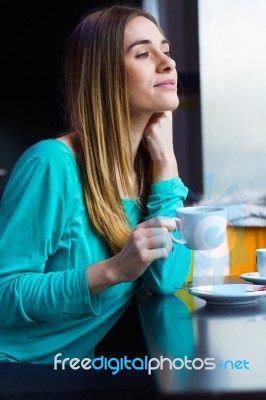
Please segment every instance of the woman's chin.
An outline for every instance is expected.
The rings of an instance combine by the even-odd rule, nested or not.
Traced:
[[[179,104],[179,101],[176,102],[171,104],[170,104],[159,111],[162,111],[160,112],[169,111],[174,111],[178,108]]]
[[[167,109],[164,110],[166,111],[173,111],[177,109],[179,105],[179,98],[177,98],[175,99],[167,104]]]

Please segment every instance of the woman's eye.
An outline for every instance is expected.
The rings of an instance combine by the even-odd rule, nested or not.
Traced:
[[[171,58],[171,54],[170,51],[166,51],[165,53],[164,51],[164,54]]]
[[[144,58],[148,57],[150,53],[147,51],[148,52],[144,52],[142,53],[137,55],[137,58]]]

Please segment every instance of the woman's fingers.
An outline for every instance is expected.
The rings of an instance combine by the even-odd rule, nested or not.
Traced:
[[[133,239],[136,245],[139,250],[146,249],[148,250],[164,248],[169,253],[172,249],[172,241],[171,236],[167,228],[163,227],[161,228],[140,228],[134,231],[133,235]]]
[[[144,252],[149,251],[148,258],[154,260],[160,258],[166,258],[172,250],[173,243],[169,231],[174,231],[176,228],[176,224],[175,220],[170,218],[157,217],[146,221],[138,225],[135,229],[132,235],[134,243],[141,253],[143,250]]]
[[[167,228],[163,227],[158,227],[160,228],[154,227],[155,228],[151,227],[153,228],[139,228],[137,232],[139,232],[140,237],[147,238],[149,238],[161,235],[166,232],[166,233],[168,232]]]
[[[166,259],[172,250],[173,243],[170,232],[176,228],[175,220],[173,219],[162,217],[157,217],[144,222],[136,226],[127,242],[121,251],[114,257],[116,261],[116,269],[114,273],[117,282],[123,282],[135,280],[145,271],[152,262],[158,259]]]
[[[151,228],[165,228],[169,231],[174,231],[176,228],[176,223],[174,218],[159,217],[155,217],[155,218],[150,219],[139,224],[135,229],[135,230],[140,228],[144,229]]]
[[[158,259],[166,259],[168,257],[169,251],[165,248],[159,248],[155,249],[149,250],[149,254],[148,254],[150,261],[151,262]]]
[[[167,255],[172,249],[172,240],[170,235],[168,231],[167,231],[162,234],[151,237],[147,239],[147,249],[153,250],[154,249],[164,249],[167,251]]]

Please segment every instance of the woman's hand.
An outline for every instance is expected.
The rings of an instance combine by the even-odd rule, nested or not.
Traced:
[[[172,112],[170,111],[153,114],[148,123],[144,131],[143,140],[145,141],[145,145],[149,152],[154,165],[154,177],[153,181],[156,182],[173,178],[178,176],[177,164],[174,152],[173,143],[172,120]]]
[[[115,280],[120,281],[133,281],[143,274],[143,273],[150,264],[157,259],[165,259],[172,250],[172,240],[169,231],[174,231],[176,227],[176,223],[173,219],[169,219],[158,217],[146,221],[136,226],[124,248],[115,256],[117,264],[115,271],[116,276]]]
[[[133,281],[140,277],[152,262],[158,259],[165,259],[172,250],[172,240],[169,231],[174,231],[176,227],[175,219],[169,219],[161,217],[156,217],[141,223],[137,225],[124,247],[119,253],[110,259],[101,262],[88,267],[87,272],[88,282],[91,294],[96,294],[118,283]]]

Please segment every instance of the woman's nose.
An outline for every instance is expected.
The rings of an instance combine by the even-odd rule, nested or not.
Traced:
[[[172,58],[167,55],[163,53],[161,57],[160,62],[158,62],[158,69],[162,71],[168,70],[172,70],[176,68],[176,63]]]

